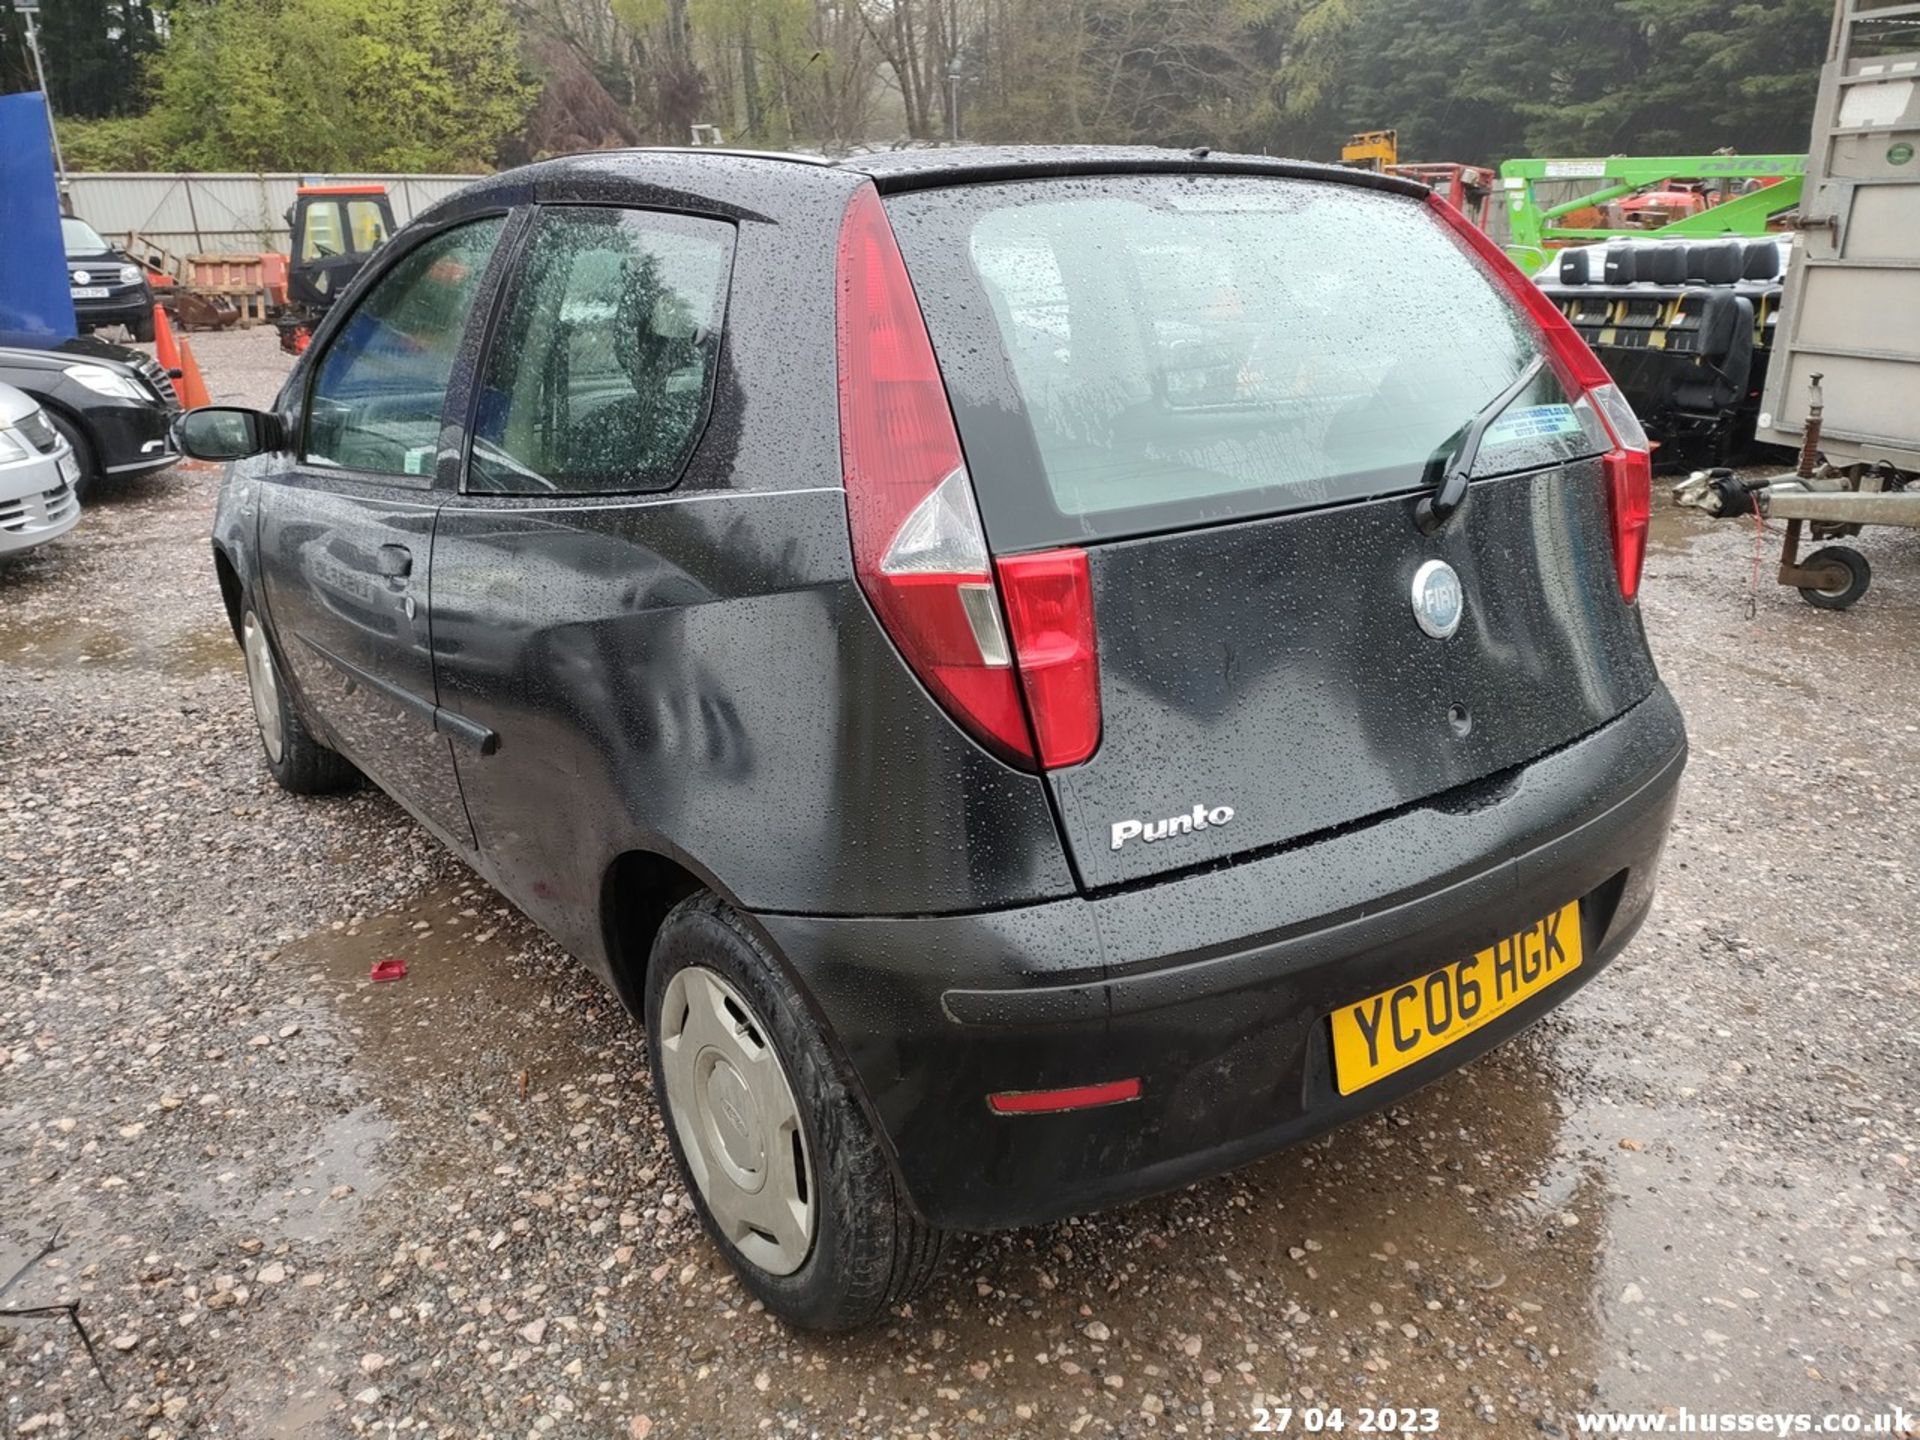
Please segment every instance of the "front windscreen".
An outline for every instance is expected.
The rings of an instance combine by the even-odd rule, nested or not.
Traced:
[[[64,251],[70,255],[92,255],[105,251],[109,248],[103,238],[86,222],[72,217],[63,217],[60,221]]]

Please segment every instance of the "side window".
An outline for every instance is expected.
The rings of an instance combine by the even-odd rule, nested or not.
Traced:
[[[306,209],[300,260],[309,261],[345,254],[347,247],[343,235],[339,202],[329,201],[311,201]]]
[[[675,485],[705,425],[714,380],[733,245],[733,227],[725,222],[652,212],[555,206],[538,217],[483,371],[468,487],[474,493],[585,494],[659,490]]]
[[[353,200],[347,206],[351,248],[356,253],[369,253],[383,243],[388,237],[384,214],[378,204],[369,200]]]
[[[452,229],[414,248],[379,279],[320,357],[309,394],[305,459],[310,464],[431,480],[450,375],[490,256],[505,222],[496,217]]]

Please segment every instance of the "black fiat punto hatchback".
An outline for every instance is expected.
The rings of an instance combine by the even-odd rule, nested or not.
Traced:
[[[401,231],[335,307],[269,413],[202,409],[181,422],[187,449],[232,464],[214,523],[215,560],[273,775],[299,793],[371,778],[595,971],[643,1018],[666,1129],[712,1237],[771,1311],[807,1327],[868,1322],[927,1279],[946,1232],[1028,1224],[1169,1188],[1245,1162],[1396,1099],[1527,1027],[1612,961],[1645,917],[1687,747],[1681,718],[1654,670],[1636,603],[1649,515],[1648,445],[1630,410],[1568,324],[1480,233],[1414,183],[1340,169],[1199,151],[954,149],[843,160],[637,150],[555,160],[480,181]]]

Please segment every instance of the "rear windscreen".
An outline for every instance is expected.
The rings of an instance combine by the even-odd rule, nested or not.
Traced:
[[[892,197],[887,205],[937,347],[990,533],[1000,549],[1143,531],[1364,498],[1431,483],[1474,417],[1514,381],[1538,352],[1530,326],[1418,199],[1333,183],[1245,177],[1119,176],[962,187]],[[1532,468],[1593,451],[1551,372],[1545,371],[1486,433],[1475,474]]]

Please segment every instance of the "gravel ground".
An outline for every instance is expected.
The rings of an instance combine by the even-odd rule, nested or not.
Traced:
[[[1112,1214],[959,1244],[930,1292],[879,1330],[829,1341],[792,1335],[748,1302],[700,1233],[667,1155],[636,1029],[599,987],[376,792],[308,802],[279,793],[262,766],[205,549],[216,477],[182,468],[105,495],[74,534],[0,572],[0,1281],[56,1233],[63,1247],[27,1271],[6,1304],[80,1303],[104,1376],[59,1316],[0,1327],[0,1434],[67,1436],[973,1436],[1248,1432],[1264,1406],[1436,1406],[1445,1435],[1569,1435],[1582,1409],[1869,1411],[1920,1401],[1916,895],[1920,786],[1912,697],[1920,687],[1920,539],[1870,531],[1875,590],[1852,614],[1818,614],[1771,582],[1769,550],[1748,621],[1753,531],[1662,512],[1644,602],[1663,671],[1690,717],[1696,750],[1655,916],[1615,970],[1521,1040],[1392,1110],[1237,1174]],[[217,399],[265,401],[283,370],[270,331],[195,338]],[[405,956],[407,980],[372,986],[370,963]]]

